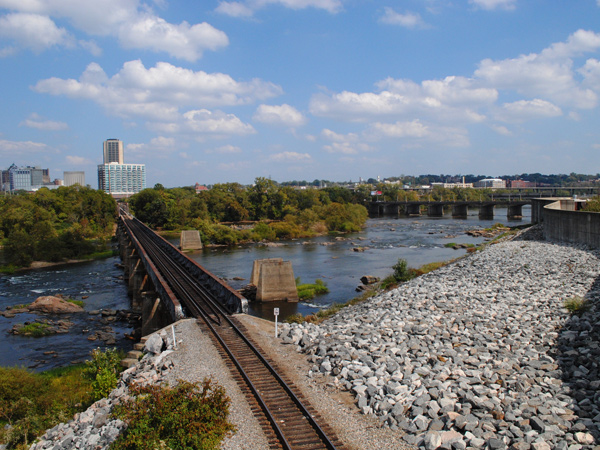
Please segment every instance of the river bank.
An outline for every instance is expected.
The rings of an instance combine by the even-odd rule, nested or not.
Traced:
[[[385,426],[403,433],[406,443],[430,449],[443,445],[460,448],[570,449],[593,448],[600,438],[600,317],[599,298],[600,253],[579,247],[529,240],[522,237],[495,245],[407,283],[395,290],[347,308],[321,324],[287,324],[283,326],[282,341],[305,354],[311,366],[309,376],[329,379],[339,390],[351,393],[358,409],[365,415],[376,417]],[[570,314],[564,302],[577,298],[587,300],[587,307]]]

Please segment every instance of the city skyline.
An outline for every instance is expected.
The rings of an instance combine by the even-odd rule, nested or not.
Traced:
[[[257,177],[269,177],[277,181],[325,179],[341,181],[431,173],[505,175],[521,173],[599,173],[600,130],[600,0],[583,0],[577,3],[512,0],[467,0],[453,3],[442,0],[396,2],[341,0],[210,1],[193,4],[181,1],[101,0],[74,5],[64,0],[17,3],[0,0],[0,81],[3,87],[0,115],[0,158],[20,166],[34,162],[55,172],[84,171],[91,175],[103,161],[98,145],[113,135],[124,141],[127,160],[145,162],[148,187],[160,182],[167,187],[226,182],[251,183]]]

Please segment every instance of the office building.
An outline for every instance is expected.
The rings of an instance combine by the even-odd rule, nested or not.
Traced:
[[[35,191],[47,184],[44,180],[49,179],[49,169],[42,169],[39,167],[32,167],[28,166],[24,167],[19,167],[13,164],[7,170],[2,172],[2,186],[3,190],[18,191],[16,190]]]
[[[63,186],[71,186],[77,184],[81,186],[85,186],[85,172],[81,171],[64,171],[64,179]]]
[[[117,198],[121,198],[130,196],[146,188],[145,164],[124,164],[111,163],[98,165],[98,179],[99,189]]]
[[[502,189],[506,188],[506,181],[502,179],[482,179],[475,183],[475,187],[481,188]]]
[[[103,148],[103,152],[104,156],[103,160],[104,164],[116,163],[119,164],[124,164],[124,158],[123,141],[116,139],[109,139],[104,141]]]

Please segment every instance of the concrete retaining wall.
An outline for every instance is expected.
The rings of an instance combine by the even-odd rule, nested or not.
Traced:
[[[546,239],[574,243],[584,244],[594,248],[600,248],[600,213],[582,211],[578,210],[583,203],[572,199],[562,199],[549,202],[549,199],[537,199],[533,202],[532,215],[532,222],[542,223],[543,234]],[[534,221],[533,211],[537,211],[536,221]]]

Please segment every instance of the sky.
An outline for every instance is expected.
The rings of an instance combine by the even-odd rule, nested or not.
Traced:
[[[51,178],[63,178],[63,171],[85,171],[86,183],[97,189],[97,165],[102,163],[102,142],[112,137],[124,141],[126,163],[145,163],[148,188],[158,183],[168,187],[235,182],[250,184],[259,176],[281,181],[322,179],[340,181],[424,174],[479,174],[493,176],[535,173],[600,173],[600,0],[241,0],[237,1],[129,0],[0,0],[0,169],[15,165],[49,167]]]

